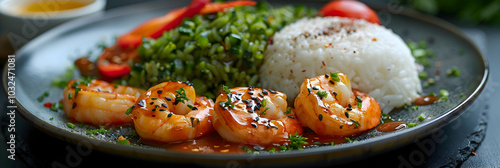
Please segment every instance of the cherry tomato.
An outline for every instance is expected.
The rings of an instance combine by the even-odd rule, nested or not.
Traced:
[[[328,3],[322,7],[318,13],[319,15],[326,16],[333,16],[346,17],[354,19],[363,19],[369,22],[377,24],[380,24],[380,20],[375,12],[369,7],[363,3],[358,1],[352,0],[335,0]]]

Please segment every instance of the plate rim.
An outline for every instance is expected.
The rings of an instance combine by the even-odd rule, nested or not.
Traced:
[[[460,29],[448,22],[438,18],[420,13],[402,6],[403,10],[396,15],[401,15],[433,25],[446,30],[455,35],[471,46],[483,63],[484,69],[481,80],[472,93],[457,105],[438,117],[415,128],[402,130],[391,134],[370,138],[359,143],[355,144],[349,143],[334,147],[324,147],[309,149],[305,151],[293,151],[285,153],[278,153],[271,155],[264,155],[240,154],[236,155],[212,153],[205,154],[171,151],[161,149],[126,146],[81,135],[55,126],[37,117],[22,106],[16,96],[16,104],[21,115],[26,121],[40,130],[45,133],[62,140],[77,145],[83,141],[90,143],[92,148],[112,154],[117,155],[132,157],[128,152],[136,153],[135,158],[160,161],[166,158],[170,161],[174,160],[182,163],[192,163],[194,159],[201,161],[210,161],[217,164],[226,163],[229,161],[237,161],[244,164],[249,162],[240,162],[252,157],[253,162],[269,165],[278,163],[270,159],[283,159],[287,158],[290,164],[294,164],[295,159],[299,157],[337,153],[362,149],[374,145],[383,145],[389,142],[393,142],[394,137],[404,135],[409,139],[420,139],[430,133],[421,134],[430,130],[433,132],[439,129],[453,121],[465,112],[469,106],[473,104],[485,87],[489,77],[489,65],[487,60],[483,53]],[[103,15],[82,18],[65,23],[40,35],[26,44],[19,50],[15,54],[23,53],[43,42],[44,40],[73,29],[81,25],[100,21],[150,10],[170,8],[174,9],[176,5],[181,5],[177,2],[154,1],[145,3],[131,5],[108,10]],[[2,74],[4,78],[2,78],[3,88],[6,94],[8,93],[7,79],[8,63],[7,61],[4,66]],[[383,149],[373,152],[369,156],[391,150],[411,142],[411,140],[406,140],[406,142],[399,142],[395,146]],[[373,4],[368,4],[376,9],[386,9]],[[165,4],[174,5],[167,7],[156,4]],[[357,160],[351,157],[342,161]],[[281,160],[280,165],[285,161]],[[128,13],[122,11],[132,11]],[[340,158],[330,158],[334,160]],[[355,146],[354,150],[351,146]]]

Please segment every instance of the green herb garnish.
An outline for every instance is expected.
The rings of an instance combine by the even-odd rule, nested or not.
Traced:
[[[421,121],[425,120],[426,116],[426,115],[422,113],[422,115],[421,113],[418,117],[418,120]]]
[[[418,110],[418,106],[414,105],[416,106],[412,106],[411,109],[414,110]]]
[[[179,89],[175,91],[177,93],[176,96],[174,104],[178,104],[179,102],[182,103],[186,103],[183,101],[188,101],[191,99],[187,98],[186,91],[182,88]]]
[[[317,94],[321,99],[324,98],[326,98],[328,95],[326,91],[318,91]]]
[[[413,127],[414,127],[418,125],[417,123],[410,123],[406,125],[410,128]]]
[[[330,73],[330,75],[333,81],[338,82],[340,82],[340,77],[338,75],[339,72],[335,72],[337,73]]]
[[[69,128],[73,129],[77,128],[76,127],[73,123],[69,122],[66,124]]]
[[[290,114],[291,112],[291,108],[289,108],[283,113],[286,114]]]
[[[446,72],[447,75],[450,76],[459,76],[460,74],[460,72],[458,68],[454,66],[450,69],[447,69]]]

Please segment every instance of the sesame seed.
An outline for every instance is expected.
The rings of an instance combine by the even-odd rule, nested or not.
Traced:
[[[72,109],[76,108],[77,104],[75,103],[73,103],[72,108]]]
[[[260,98],[261,97],[263,97],[265,96],[261,93],[259,93]]]
[[[346,108],[347,111],[352,111],[352,108]]]
[[[163,106],[161,107],[169,108],[166,106],[168,105],[164,103],[160,104]]]
[[[198,108],[197,107],[193,107],[192,110],[198,110]]]
[[[158,90],[157,93],[160,94],[164,91],[161,90]]]
[[[152,111],[156,111],[156,107],[155,109],[152,109]]]
[[[325,78],[329,78],[329,75],[327,74],[324,75]]]
[[[288,118],[294,119],[296,118],[292,115],[289,115]]]
[[[248,94],[253,95],[253,92],[247,92]]]
[[[321,122],[323,118],[323,115],[321,114],[319,114],[318,118]]]
[[[155,102],[152,102],[148,104],[152,105],[155,104],[153,103]]]
[[[268,89],[271,94],[276,94],[276,92],[274,90]]]
[[[168,101],[169,101],[173,100],[169,97],[166,97],[164,98]]]
[[[166,109],[159,109],[159,111],[166,111]]]
[[[334,81],[330,80],[329,82],[332,84],[335,84]]]
[[[248,90],[250,91],[254,91],[253,87],[249,87]]]
[[[349,113],[347,112],[345,112],[345,115],[348,119],[349,117]]]
[[[253,120],[256,122],[258,122],[260,118],[258,117],[257,117]]]
[[[261,92],[265,95],[268,95],[268,91],[265,90],[265,89]]]
[[[247,112],[252,113],[254,113],[254,110],[250,110],[252,109],[248,110],[247,111]]]
[[[173,116],[172,115],[172,113],[170,113],[166,116],[169,117]]]
[[[251,123],[252,127],[257,128],[257,124],[253,123]]]
[[[155,115],[152,115],[152,117],[155,117]]]
[[[315,86],[313,86],[312,89],[315,90],[319,90],[319,88]]]

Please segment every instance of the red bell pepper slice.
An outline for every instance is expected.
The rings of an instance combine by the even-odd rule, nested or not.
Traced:
[[[203,14],[214,13],[230,8],[238,6],[255,6],[257,2],[253,1],[247,0],[242,0],[240,1],[235,1],[220,3],[211,3],[207,4],[204,8],[203,7],[199,13],[199,14]]]
[[[118,78],[127,75],[132,71],[128,65],[128,60],[137,58],[138,56],[136,49],[124,49],[116,45],[104,50],[103,54],[102,54],[97,61],[97,67],[101,76],[101,79],[110,82]]]
[[[161,36],[163,32],[171,29],[176,27],[181,24],[182,20],[186,17],[192,17],[197,14],[198,14],[201,9],[211,1],[209,0],[193,0],[188,7],[181,8],[172,11],[163,16],[151,19],[147,21],[129,33],[123,36],[119,37],[118,42],[119,46],[123,48],[137,48],[140,44],[142,42],[142,38],[145,37],[157,38]]]

